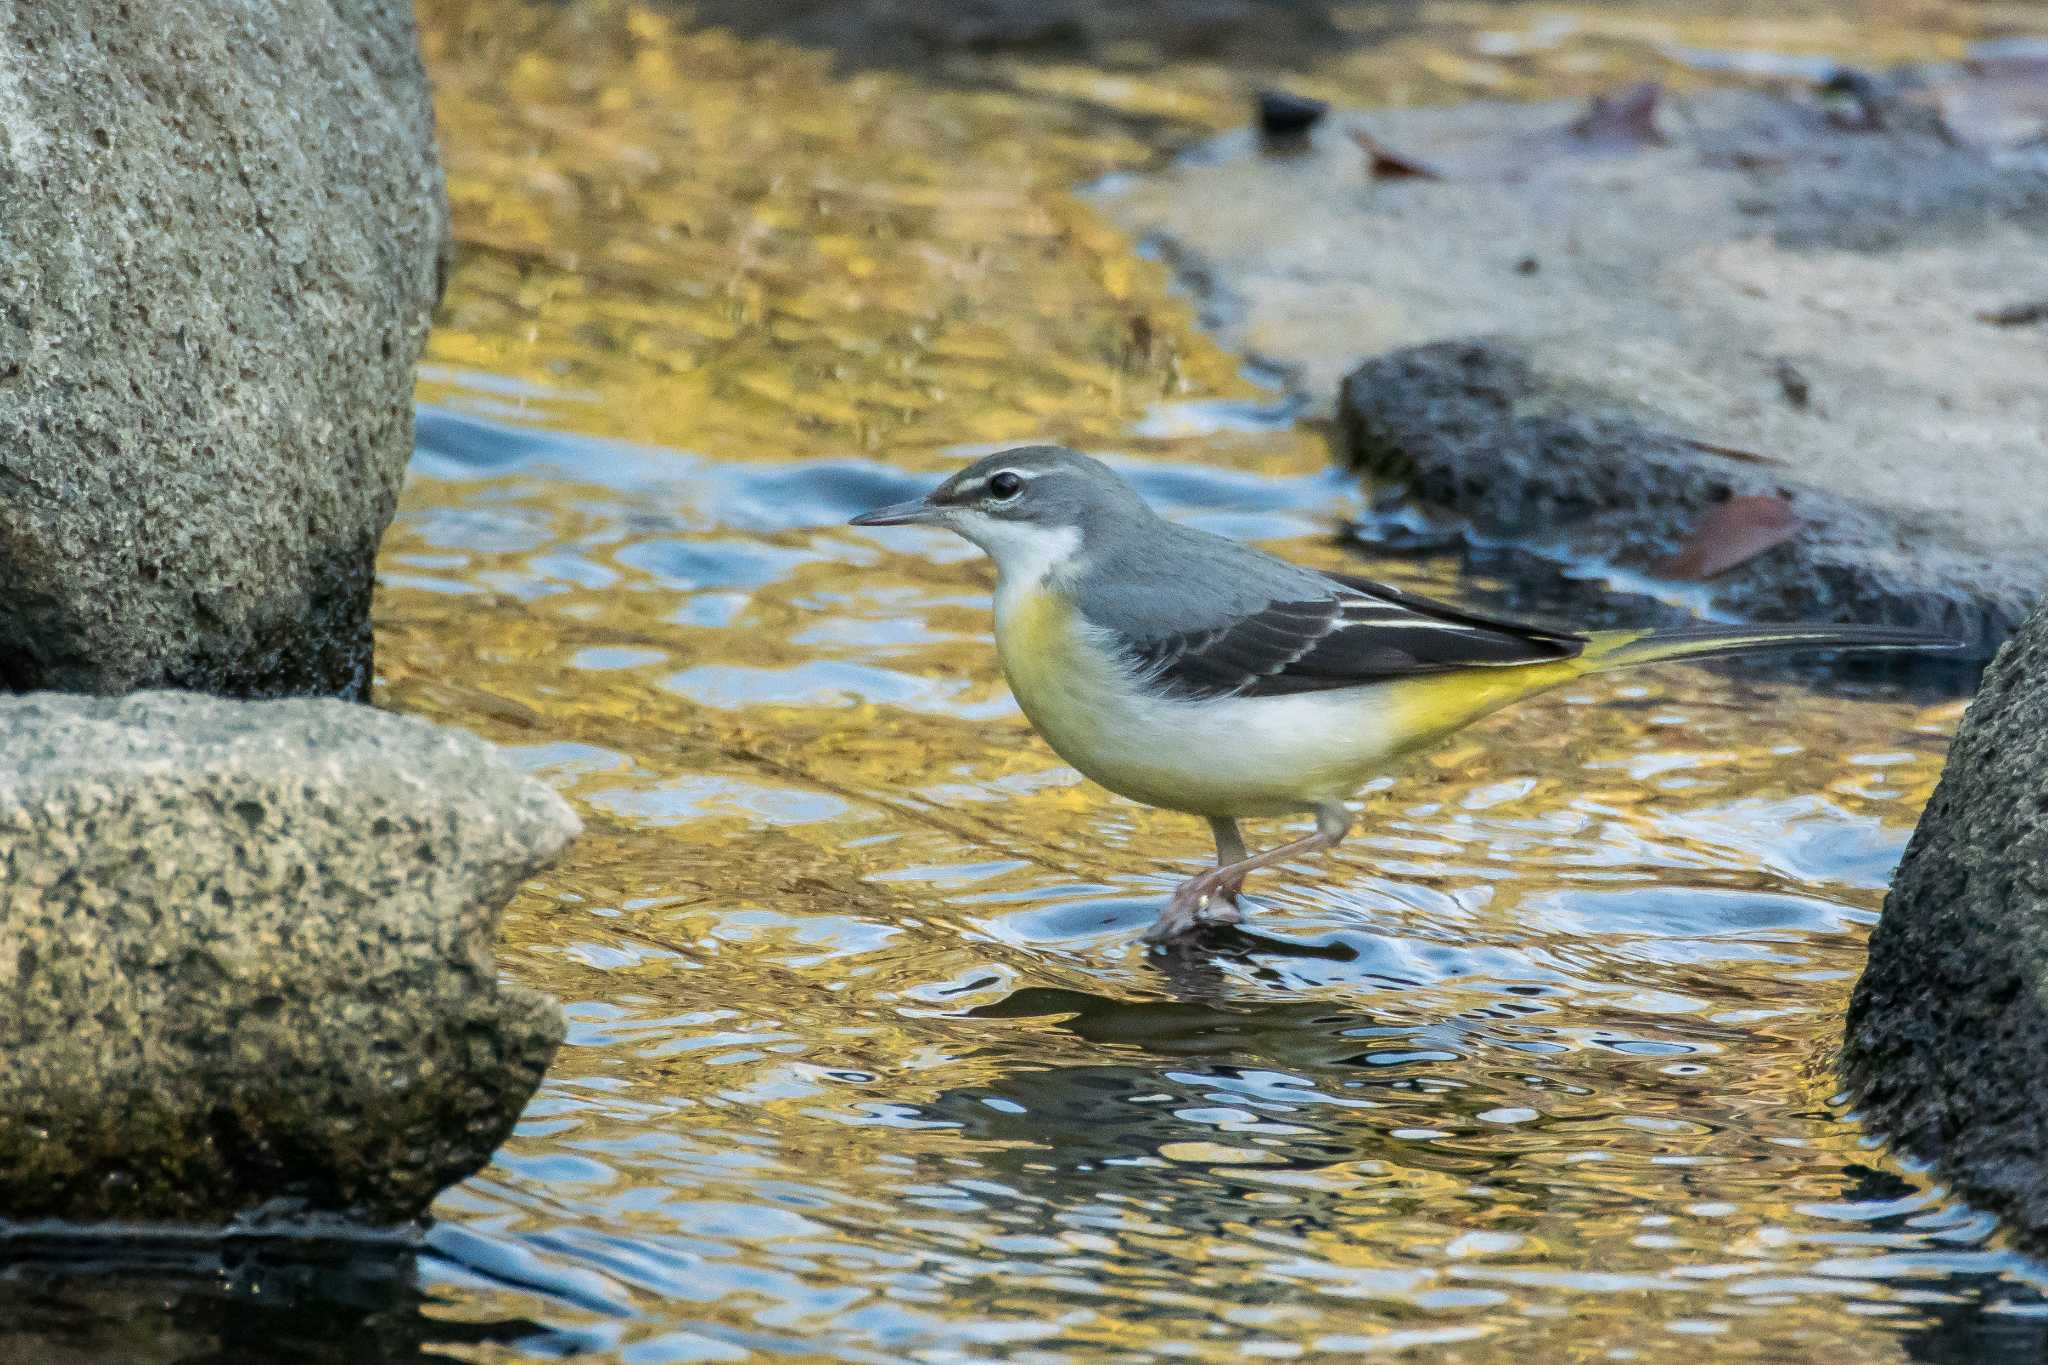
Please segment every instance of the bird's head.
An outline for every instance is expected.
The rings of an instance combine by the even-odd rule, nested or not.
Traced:
[[[1005,578],[1020,572],[1035,578],[1085,552],[1091,539],[1115,526],[1155,515],[1134,489],[1102,462],[1062,447],[1043,445],[1018,448],[985,457],[950,477],[922,499],[881,508],[853,519],[851,524],[862,526],[921,524],[951,529],[989,554]]]

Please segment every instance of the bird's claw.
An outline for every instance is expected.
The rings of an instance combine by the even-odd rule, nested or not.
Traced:
[[[1196,936],[1205,929],[1240,924],[1244,918],[1234,888],[1205,884],[1205,878],[1198,877],[1178,888],[1164,910],[1144,934],[1143,941],[1152,946],[1170,945]]]

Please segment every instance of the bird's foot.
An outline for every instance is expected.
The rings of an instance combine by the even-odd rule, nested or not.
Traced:
[[[1197,936],[1207,928],[1238,925],[1244,918],[1238,895],[1242,882],[1218,878],[1213,871],[1195,877],[1177,888],[1165,909],[1144,934],[1143,941],[1149,945],[1160,946],[1178,943]]]

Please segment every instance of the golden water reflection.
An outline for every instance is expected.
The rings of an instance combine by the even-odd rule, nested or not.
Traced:
[[[421,457],[380,565],[381,702],[480,732],[580,805],[587,837],[508,912],[504,969],[565,1002],[571,1042],[500,1160],[440,1201],[430,1281],[448,1318],[545,1323],[524,1345],[459,1347],[478,1359],[596,1350],[627,1359],[1291,1359],[1388,1350],[1438,1360],[1903,1358],[1955,1315],[2036,1302],[2028,1268],[1831,1110],[1830,1048],[1886,875],[1935,779],[1958,704],[1669,669],[1603,679],[1493,719],[1367,797],[1363,833],[1336,856],[1257,885],[1256,936],[1218,953],[1152,960],[1134,942],[1170,884],[1206,856],[1200,822],[1132,807],[1081,783],[1033,739],[994,671],[984,562],[937,534],[843,526],[986,443],[1052,436],[1119,459],[1173,513],[1326,566],[1359,564],[1328,535],[1349,496],[1319,440],[1205,338],[1162,267],[1093,218],[1071,187],[1237,118],[1248,74],[1167,61],[1110,71],[985,58],[981,83],[835,68],[829,54],[693,28],[681,6],[432,1],[421,5],[463,246],[422,387]],[[1960,48],[1987,8],[1864,4],[1787,20],[1741,4],[1688,12],[1426,6],[1388,43],[1314,64],[1295,84],[1356,101],[1584,90],[1642,70],[1692,80],[1659,46],[1816,48],[1864,58]],[[1380,560],[1366,570],[1438,594],[1488,588],[1435,561]]]

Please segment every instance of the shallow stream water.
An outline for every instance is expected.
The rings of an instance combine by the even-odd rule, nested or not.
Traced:
[[[1079,61],[975,56],[920,75],[691,25],[677,6],[424,0],[461,251],[422,382],[419,458],[381,562],[380,703],[479,732],[580,806],[587,836],[507,911],[502,970],[563,1000],[570,1038],[516,1134],[490,1169],[449,1193],[400,1291],[327,1275],[278,1311],[237,1275],[172,1291],[64,1280],[24,1322],[27,1359],[472,1359],[1219,1360],[2016,1359],[2040,1349],[2044,1273],[1928,1180],[1881,1152],[1835,1101],[1831,1054],[1886,879],[1937,776],[1960,702],[1836,679],[1810,685],[1674,667],[1600,679],[1495,717],[1366,794],[1361,832],[1336,855],[1255,881],[1252,933],[1218,951],[1149,958],[1135,935],[1209,850],[1200,821],[1136,808],[1080,781],[1034,738],[1002,685],[988,637],[988,565],[939,533],[849,530],[843,521],[1003,442],[1057,438],[1112,459],[1173,514],[1303,559],[1458,597],[1502,588],[1446,559],[1360,560],[1331,534],[1357,497],[1319,435],[1204,337],[1162,266],[1094,217],[1074,187],[1235,122],[1259,73],[1138,46]],[[1339,6],[1336,19],[1378,42],[1289,60],[1292,85],[1353,103],[1586,92],[1648,74],[1680,85],[1727,77],[1702,51],[1924,58],[2025,28],[2023,7],[1871,3],[1848,6]]]

